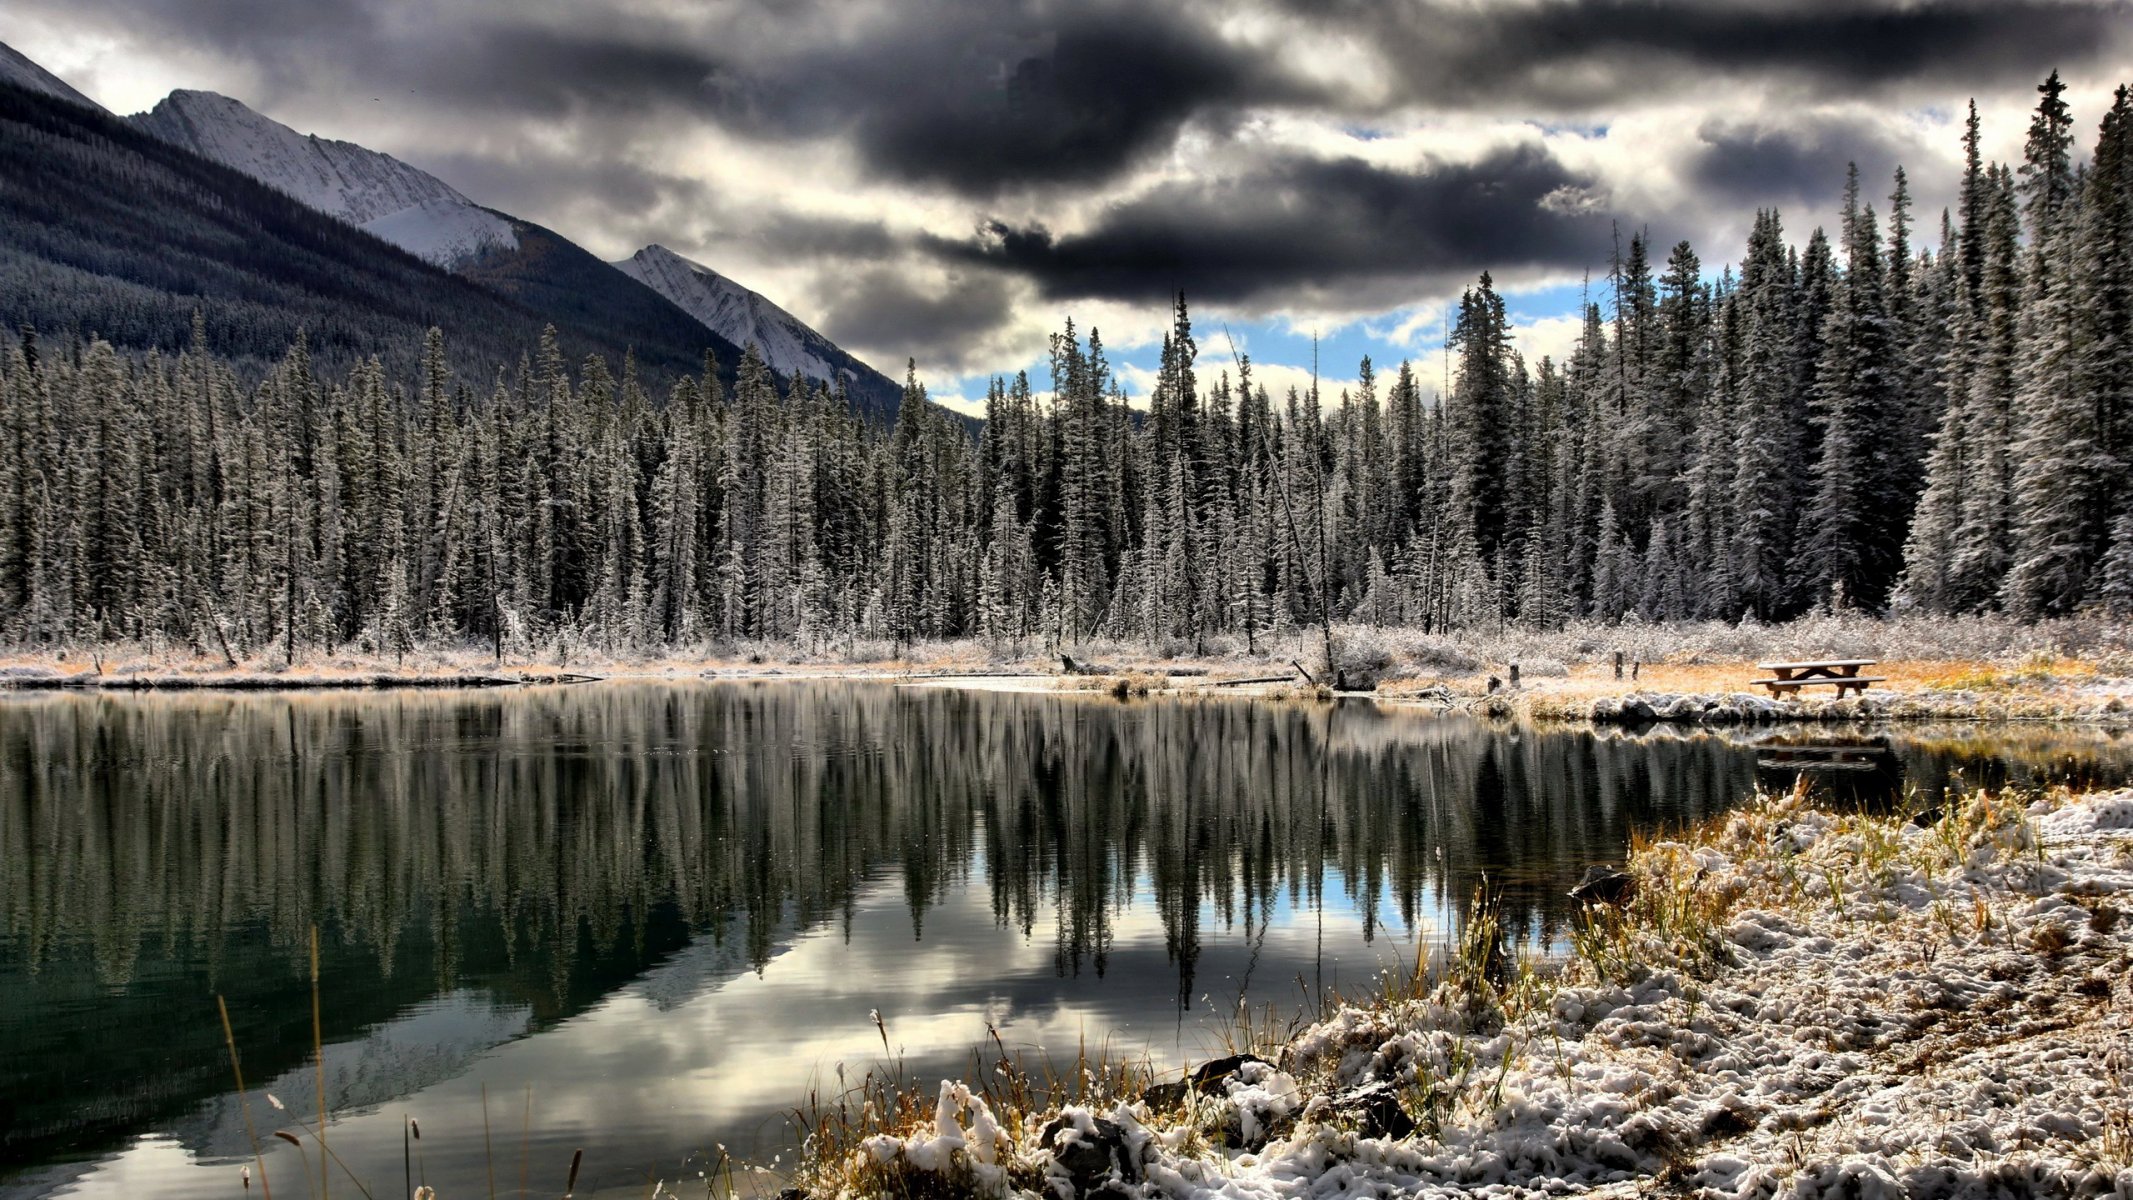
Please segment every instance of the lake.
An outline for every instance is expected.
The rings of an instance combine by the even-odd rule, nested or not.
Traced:
[[[1618,859],[1631,838],[1701,820],[1806,770],[1850,803],[1879,804],[1955,785],[2133,780],[2133,740],[2055,727],[1770,731],[1720,735],[1509,726],[1366,702],[1306,706],[1231,698],[1133,700],[815,681],[424,692],[0,696],[0,1195],[240,1196],[251,1122],[285,1199],[317,1176],[317,1151],[273,1140],[315,1113],[309,931],[318,929],[331,1150],[378,1196],[403,1195],[405,1117],[420,1122],[419,1173],[453,1197],[520,1186],[558,1194],[574,1150],[585,1150],[580,1195],[696,1181],[719,1153],[790,1162],[795,1106],[886,1068],[923,1080],[966,1074],[992,1042],[1068,1065],[1084,1044],[1170,1066],[1221,1053],[1241,1007],[1285,1021],[1334,989],[1358,990],[1442,944],[1483,882],[1500,893],[1513,936],[1539,950],[1562,946],[1571,912],[1565,891],[1590,864]],[[216,1007],[224,996],[249,1091],[238,1092]]]

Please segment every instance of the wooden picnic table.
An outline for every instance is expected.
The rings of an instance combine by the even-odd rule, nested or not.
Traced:
[[[1771,672],[1773,677],[1754,681],[1754,685],[1766,687],[1774,697],[1808,686],[1824,685],[1833,686],[1841,697],[1848,691],[1859,695],[1871,684],[1887,681],[1882,677],[1860,675],[1862,669],[1876,664],[1876,660],[1821,660],[1800,662],[1758,663],[1756,669]]]

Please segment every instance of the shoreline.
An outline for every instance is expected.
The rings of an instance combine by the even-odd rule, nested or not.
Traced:
[[[1937,816],[1860,816],[1772,795],[1678,839],[1637,846],[1621,906],[1595,905],[1562,963],[1503,963],[1481,909],[1440,965],[1337,1006],[1312,1026],[1173,1080],[1098,1068],[1076,1103],[1049,1107],[1015,1094],[1013,1071],[920,1094],[881,1095],[846,1124],[821,1126],[798,1183],[812,1199],[881,1194],[1091,1197],[1123,1184],[1154,1196],[1249,1198],[1344,1192],[1430,1196],[1676,1193],[1728,1197],[1939,1194],[2133,1195],[2133,921],[2133,790],[2078,795],[1974,795]]]
[[[2133,726],[2133,681],[2071,659],[2047,671],[1963,660],[1890,663],[1890,683],[1857,696],[1769,698],[1737,686],[1755,669],[1750,661],[1650,665],[1638,679],[1614,681],[1603,663],[1561,668],[1506,688],[1486,668],[1372,681],[1376,687],[1335,690],[1305,679],[1295,665],[1271,659],[1187,658],[1086,666],[1071,675],[1043,659],[1000,662],[950,657],[919,661],[822,662],[697,659],[574,664],[443,661],[412,668],[348,658],[290,669],[278,665],[238,668],[195,661],[157,665],[134,660],[111,669],[95,659],[17,656],[0,659],[0,693],[96,693],[440,690],[610,684],[852,681],[1032,693],[1109,694],[1123,700],[1148,696],[1374,700],[1392,706],[1463,712],[1483,719],[1574,722],[1622,728],[1945,722],[2069,722],[2110,727]]]

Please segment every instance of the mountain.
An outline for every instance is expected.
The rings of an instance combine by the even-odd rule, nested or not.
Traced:
[[[0,83],[11,84],[15,86],[97,110],[103,111],[99,105],[6,44],[0,42]]]
[[[729,378],[740,351],[663,298],[567,241],[530,223],[510,221],[513,248],[492,247],[468,264],[472,275],[454,275],[252,178],[45,86],[0,82],[0,329],[34,326],[51,341],[99,335],[124,348],[173,351],[187,345],[197,310],[212,351],[253,364],[277,361],[301,330],[322,366],[335,369],[376,353],[394,370],[410,370],[429,326],[444,330],[456,370],[478,386],[500,368],[513,369],[551,323],[573,361],[597,352],[615,363],[633,349],[641,372],[656,384],[700,371],[706,349],[716,354]]]
[[[765,298],[702,266],[656,245],[621,263],[607,264],[552,231],[478,204],[438,178],[394,157],[353,143],[301,134],[231,98],[210,92],[179,90],[128,122],[149,134],[228,166],[423,259],[547,312],[567,315],[574,324],[595,326],[607,337],[627,337],[640,323],[671,324],[672,308],[735,347],[755,341],[768,364],[782,376],[832,382],[843,376],[855,406],[879,415],[892,416],[902,389],[895,382],[857,359]],[[738,361],[720,353],[728,371]]]
[[[509,219],[481,207],[439,179],[393,157],[347,142],[305,135],[260,114],[239,101],[212,92],[181,90],[173,92],[148,112],[126,118],[139,129],[239,171],[441,267],[454,270],[480,254],[516,250],[519,241]]]
[[[663,246],[654,244],[614,266],[663,296],[715,332],[738,345],[755,344],[767,363],[781,374],[829,382],[844,377],[853,396],[865,406],[893,412],[901,385],[859,360],[763,296]]]
[[[552,230],[481,206],[439,179],[392,156],[351,143],[302,134],[216,92],[180,91],[170,94],[152,110],[126,119],[137,129],[237,171],[318,211],[354,226],[421,259],[539,312],[562,328],[574,328],[607,344],[695,346],[688,358],[700,365],[702,348],[713,348],[729,379],[741,353],[736,344],[706,329],[695,317]]]

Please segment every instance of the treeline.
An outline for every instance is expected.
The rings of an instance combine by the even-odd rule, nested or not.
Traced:
[[[1097,636],[1190,646],[1215,635],[1244,641],[1329,619],[1442,628],[1514,622],[1783,618],[1820,606],[2044,616],[2133,605],[2133,101],[2121,87],[2086,166],[2073,165],[2073,122],[2056,75],[2044,83],[2020,167],[1982,162],[1973,105],[1959,206],[1941,217],[1938,250],[1914,250],[1912,204],[1899,169],[1884,229],[1853,171],[1838,232],[1789,246],[1776,211],[1759,212],[1740,269],[1709,280],[1685,241],[1656,265],[1644,236],[1630,237],[1567,362],[1523,360],[1488,275],[1462,298],[1451,340],[1457,383],[1439,403],[1404,363],[1387,383],[1364,360],[1353,392],[1268,394],[1241,355],[1208,379],[1182,297],[1145,412],[1128,404],[1095,331],[1053,337],[1048,405],[1025,376],[991,385],[984,431],[974,438],[909,378],[893,430],[871,428],[825,388],[781,390],[751,350],[728,389],[711,366],[654,397],[633,368],[592,356],[573,372],[552,335],[512,374],[479,391],[456,378],[433,330],[416,380],[400,385],[374,360],[333,381],[319,377],[303,340],[255,387],[201,348],[136,364],[99,342],[55,353],[26,336],[0,362],[0,634],[27,642],[176,638],[231,655],[353,644],[379,653],[479,638],[502,652],[583,646],[619,650],[740,639],[985,637],[1067,644]]]

